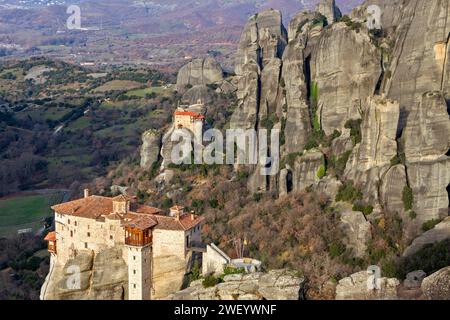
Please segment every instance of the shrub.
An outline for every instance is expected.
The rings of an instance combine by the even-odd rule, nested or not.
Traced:
[[[373,206],[369,205],[365,205],[358,203],[353,205],[353,211],[357,211],[361,212],[366,216],[371,214],[372,212],[373,214]]]
[[[355,187],[354,186],[352,181],[347,181],[340,187],[335,199],[337,203],[338,202],[340,201],[353,203],[357,200],[361,200],[363,195],[361,191]]]
[[[413,195],[413,191],[409,186],[405,186],[402,193],[402,198],[404,206],[404,209],[407,211],[412,210],[413,206],[413,202],[414,200]]]
[[[337,158],[335,156],[331,157],[330,166],[333,167],[337,176],[342,176],[344,173],[346,166],[347,163],[352,151],[346,151],[341,157]]]
[[[208,201],[210,206],[213,208],[217,208],[219,203],[218,204],[218,200],[214,198],[212,199],[211,199]]]
[[[254,193],[253,196],[253,200],[256,202],[258,202],[262,199],[263,195],[262,193]]]
[[[442,221],[438,219],[432,219],[434,220],[430,220],[424,223],[423,222],[422,229],[425,233],[426,232],[432,229],[438,224]]]
[[[402,260],[399,265],[399,274],[403,279],[407,273],[417,270],[424,270],[427,274],[431,274],[437,271],[450,265],[450,238],[441,242],[426,245],[420,250],[416,253]]]
[[[195,281],[199,279],[200,279],[200,271],[199,264],[197,259],[195,259],[194,264],[192,268],[191,273],[189,277],[190,282]]]
[[[345,128],[350,129],[350,134],[352,138],[353,144],[356,145],[361,142],[362,138],[361,130],[361,126],[362,120],[360,119],[356,119],[358,120],[350,119],[352,120],[348,120],[345,125]]]
[[[346,251],[346,247],[343,243],[338,241],[333,241],[329,246],[329,254],[331,258],[336,258],[342,255]]]
[[[320,180],[321,179],[326,175],[326,168],[324,164],[322,164],[319,168],[317,172],[317,176]]]
[[[209,276],[206,276],[202,283],[203,287],[206,288],[212,287],[218,284],[219,283],[219,279],[212,275],[207,275]]]
[[[418,214],[414,211],[410,211],[409,214],[409,216],[412,220],[416,219],[417,215]]]
[[[245,273],[245,269],[243,268],[237,268],[233,266],[229,265],[227,265],[224,269],[223,274],[224,276],[234,274],[241,274]]]
[[[402,154],[398,154],[391,159],[391,166],[399,165],[400,164],[404,164],[405,162],[405,153],[400,153]]]

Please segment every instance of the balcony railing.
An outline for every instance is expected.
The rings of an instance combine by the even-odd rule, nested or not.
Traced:
[[[135,246],[144,246],[148,245],[152,243],[152,236],[144,237],[136,237],[135,235],[131,235],[125,238],[125,243],[126,245]]]

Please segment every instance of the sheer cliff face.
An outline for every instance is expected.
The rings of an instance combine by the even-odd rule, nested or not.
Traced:
[[[370,0],[352,11],[351,20],[337,21],[328,25],[323,15],[336,11],[333,1],[321,1],[320,12],[303,12],[296,15],[289,24],[286,36],[279,12],[270,10],[251,18],[243,32],[237,56],[236,75],[239,80],[238,97],[240,105],[232,117],[231,128],[263,128],[267,117],[284,130],[284,143],[281,147],[282,158],[290,158],[295,161],[286,161],[279,179],[252,179],[251,190],[278,190],[282,193],[318,186],[327,189],[326,183],[336,183],[333,170],[325,179],[316,179],[320,156],[311,158],[305,151],[315,138],[317,150],[327,160],[341,157],[346,151],[350,152],[344,173],[338,176],[341,181],[352,180],[362,191],[364,200],[379,210],[401,214],[406,226],[418,228],[423,222],[448,216],[449,156],[450,62],[450,2],[446,0]],[[367,8],[374,4],[380,6],[383,32],[370,32],[365,25]],[[405,188],[413,190],[413,209],[406,208],[402,196]],[[324,139],[316,141],[318,133],[330,137],[338,132],[341,136],[332,138],[329,147]],[[359,119],[361,125],[351,130],[347,125],[350,119]],[[361,132],[359,140],[355,141],[355,131]],[[412,209],[417,219],[410,218]]]

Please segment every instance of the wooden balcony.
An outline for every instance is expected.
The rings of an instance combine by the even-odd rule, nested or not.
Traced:
[[[129,229],[127,227],[125,234],[125,243],[126,245],[143,247],[152,243],[152,235],[150,230],[149,230]]]

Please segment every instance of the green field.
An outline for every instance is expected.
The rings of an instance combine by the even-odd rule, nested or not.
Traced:
[[[129,91],[125,94],[130,97],[130,96],[134,96],[138,97],[143,98],[148,94],[154,93],[157,94],[165,94],[170,93],[171,89],[170,88],[160,87],[148,87],[150,88],[138,89],[130,91]]]
[[[17,230],[22,229],[31,228],[35,231],[42,226],[41,220],[46,217],[51,216],[52,212],[50,206],[62,200],[63,193],[51,193],[49,194],[26,195],[2,199],[0,197],[0,236],[7,236],[17,234]]]

